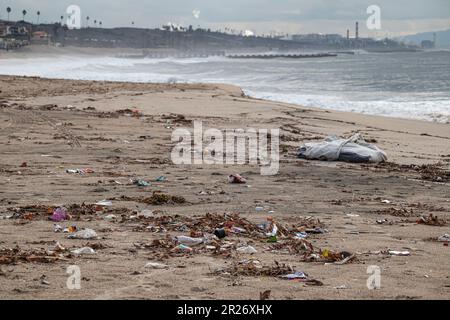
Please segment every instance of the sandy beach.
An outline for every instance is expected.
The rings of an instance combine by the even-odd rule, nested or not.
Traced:
[[[260,293],[270,290],[270,299],[448,299],[450,292],[450,248],[439,237],[450,233],[450,126],[445,124],[316,109],[249,98],[236,86],[206,84],[149,84],[55,80],[28,77],[0,76],[0,299],[260,299]],[[194,120],[202,121],[205,128],[280,128],[280,169],[276,176],[262,176],[257,165],[174,165],[170,157],[172,147],[171,134],[175,128],[191,128]],[[387,153],[388,163],[374,164],[310,161],[297,158],[297,150],[304,142],[319,141],[332,134],[348,137],[357,132]],[[177,252],[172,241],[173,236],[205,234],[224,223],[230,225],[230,219],[247,232],[230,233],[211,248],[202,245],[189,252]],[[55,231],[55,225],[94,229],[99,237],[93,240],[67,239],[68,234]],[[256,225],[266,222],[269,215],[280,228],[277,243],[268,243],[267,238],[260,237]],[[369,291],[367,284],[369,266],[378,266],[381,271],[381,288]],[[67,268],[72,265],[78,266],[81,273],[81,289],[69,290]],[[316,227],[329,232],[308,234],[307,242],[293,243],[292,232]],[[292,270],[306,272],[312,281],[285,280],[278,276]],[[49,222],[53,209],[67,207],[71,221]],[[238,173],[248,180],[246,184],[229,184],[228,175]],[[89,246],[97,252],[92,255],[75,255],[71,250]],[[305,259],[309,243],[320,254],[317,260]],[[249,244],[258,251],[250,255],[235,249]],[[148,181],[150,186],[140,187],[133,183],[136,178]],[[150,217],[135,217],[144,210],[154,211]],[[407,256],[391,255],[389,250],[410,252]],[[93,205],[102,200],[111,200],[112,206]],[[92,169],[83,175],[65,170]]]

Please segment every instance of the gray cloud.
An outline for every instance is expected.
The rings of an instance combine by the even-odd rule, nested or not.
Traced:
[[[401,34],[425,31],[437,28],[450,28],[450,4],[448,0],[400,0],[396,1],[388,0],[163,0],[137,0],[119,1],[97,0],[60,0],[56,1],[44,0],[0,0],[0,10],[2,18],[6,17],[6,5],[13,8],[12,19],[21,19],[21,12],[24,8],[28,11],[27,20],[35,21],[37,10],[41,11],[41,21],[52,22],[59,21],[59,17],[65,13],[65,8],[71,4],[78,4],[82,9],[84,17],[89,15],[92,20],[96,19],[103,22],[105,27],[126,26],[131,26],[131,21],[135,21],[136,26],[153,28],[170,21],[179,24],[223,28],[227,26],[233,26],[237,28],[243,28],[247,26],[258,32],[267,32],[271,30],[290,32],[329,32],[344,33],[346,28],[351,28],[356,20],[360,21],[364,33],[364,22],[367,18],[366,8],[373,4],[380,6],[383,19],[386,33]],[[192,12],[195,8],[201,12],[199,19],[194,18]]]

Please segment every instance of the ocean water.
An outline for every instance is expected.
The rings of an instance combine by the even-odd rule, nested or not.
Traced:
[[[196,58],[188,59],[131,59],[112,57],[60,55],[35,58],[0,59],[0,74],[38,76],[53,78],[144,82],[193,82],[226,83],[240,86],[246,94],[254,97],[315,107],[377,115],[450,123],[450,51],[431,51],[415,53],[363,53],[318,59],[277,59],[269,60],[247,59],[229,59],[225,57]]]

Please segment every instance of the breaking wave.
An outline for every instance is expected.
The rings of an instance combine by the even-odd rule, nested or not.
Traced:
[[[335,58],[313,59],[275,59],[270,61],[253,59],[228,59],[224,57],[194,58],[181,59],[169,58],[154,59],[148,58],[132,58],[97,56],[56,55],[33,58],[10,58],[0,59],[0,74],[83,80],[119,81],[138,82],[186,82],[225,83],[240,86],[250,96],[257,98],[321,108],[403,118],[419,119],[444,123],[450,123],[450,51],[401,54],[359,54],[352,56],[345,55]]]

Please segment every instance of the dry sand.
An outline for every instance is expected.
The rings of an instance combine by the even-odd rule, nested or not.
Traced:
[[[450,190],[449,186],[450,140],[450,125],[321,110],[251,99],[243,96],[239,88],[221,85],[184,85],[140,84],[53,80],[2,76],[0,80],[0,216],[5,217],[19,211],[17,219],[0,219],[0,248],[52,249],[56,241],[69,249],[95,244],[98,252],[92,256],[69,257],[53,263],[23,262],[0,264],[0,299],[259,299],[260,292],[271,290],[271,299],[448,299],[450,295],[450,249],[441,242],[429,240],[450,232]],[[341,265],[327,265],[322,262],[305,262],[302,255],[271,251],[267,240],[233,235],[224,239],[236,243],[251,243],[259,252],[252,256],[231,251],[229,256],[200,252],[191,255],[163,256],[164,250],[144,247],[154,240],[190,232],[156,233],[142,230],[151,222],[143,220],[129,220],[130,216],[144,209],[157,210],[157,216],[201,217],[207,213],[236,213],[254,223],[261,223],[270,215],[281,225],[292,225],[309,216],[321,221],[330,233],[311,236],[308,240],[318,248],[350,252],[357,256],[352,262]],[[172,130],[178,127],[191,127],[190,120],[202,120],[204,127],[225,128],[280,128],[282,151],[279,175],[262,177],[257,166],[173,165],[170,160]],[[320,140],[329,134],[348,135],[359,131],[388,153],[390,163],[381,166],[300,160],[296,156],[296,150],[303,142]],[[27,215],[32,209],[20,209],[34,204],[47,207],[86,203],[91,204],[104,199],[114,199],[112,209],[121,222],[104,221],[105,212],[74,217],[74,221],[59,223],[64,227],[72,225],[96,229],[100,240],[69,240],[64,233],[56,233],[47,215]],[[252,276],[217,274],[216,270],[250,258],[257,259],[264,265],[272,266],[275,261],[289,265],[322,282],[322,287],[268,276]],[[120,197],[150,197],[154,191],[185,197],[187,204],[148,205]],[[79,265],[82,278],[80,290],[68,290],[66,269],[70,265]],[[369,290],[366,284],[370,264],[381,267],[381,289]],[[445,226],[416,224],[419,216],[437,215]],[[229,184],[226,177],[231,173],[241,173],[248,181],[246,185]],[[115,111],[134,107],[144,114],[139,117],[131,117]],[[95,172],[87,175],[68,174],[65,169],[92,168]],[[410,251],[410,256],[399,257],[382,253],[386,249]],[[129,181],[135,178],[147,179],[152,185],[141,189]],[[168,265],[168,269],[145,269],[146,262],[160,262]],[[376,220],[387,218],[388,224],[377,224]],[[413,167],[439,163],[439,167]],[[166,176],[166,181],[155,182],[160,175]],[[188,121],[172,115],[183,115]]]

